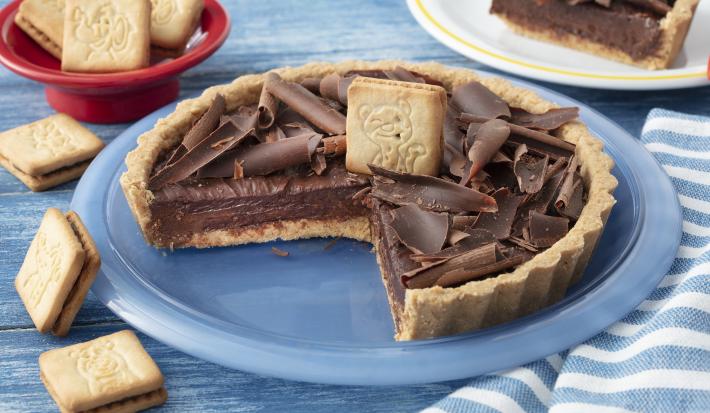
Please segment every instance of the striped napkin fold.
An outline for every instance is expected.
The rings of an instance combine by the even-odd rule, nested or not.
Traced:
[[[423,412],[428,413],[457,412],[596,412],[600,413],[637,412],[710,412],[710,118],[685,114],[654,108],[649,114],[642,132],[641,141],[656,158],[671,178],[679,197],[683,212],[683,234],[680,248],[669,272],[647,299],[635,310],[603,332],[572,349],[511,370],[480,376]]]

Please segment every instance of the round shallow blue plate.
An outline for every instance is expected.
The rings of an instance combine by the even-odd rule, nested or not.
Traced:
[[[462,378],[516,366],[561,351],[592,336],[635,308],[654,288],[670,266],[681,239],[681,212],[671,181],[643,146],[617,125],[581,103],[526,82],[513,81],[562,106],[580,106],[582,118],[596,136],[600,137],[617,165],[613,172],[620,182],[615,194],[618,201],[609,219],[601,241],[582,280],[556,305],[506,324],[466,334],[411,342],[395,342],[387,300],[370,244],[346,240],[317,239],[209,249],[157,250],[146,244],[132,216],[118,182],[125,169],[124,156],[136,146],[136,138],[173,110],[174,104],[161,109],[129,128],[100,153],[83,176],[72,199],[72,208],[79,213],[94,238],[102,256],[102,266],[92,290],[97,297],[126,322],[158,340],[194,356],[240,370],[289,379],[324,383],[381,385],[422,383]],[[287,258],[272,254],[272,245],[291,253]]]

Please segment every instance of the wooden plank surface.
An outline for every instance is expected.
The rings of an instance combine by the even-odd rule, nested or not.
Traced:
[[[233,29],[227,42],[211,59],[183,74],[181,97],[192,95],[211,85],[227,82],[242,74],[258,72],[285,65],[298,65],[317,60],[376,59],[435,60],[445,64],[475,68],[483,67],[455,53],[435,41],[416,24],[402,0],[324,0],[298,1],[229,0],[223,2],[233,18]],[[75,181],[41,194],[33,193],[0,167],[0,412],[31,411],[54,411],[55,407],[39,381],[36,360],[41,351],[94,338],[127,327],[90,294],[76,321],[77,326],[65,340],[42,336],[35,331],[13,287],[13,280],[44,211],[49,207],[68,209]],[[343,387],[297,383],[230,370],[185,355],[145,336],[140,337],[165,374],[170,397],[163,411],[301,411],[316,412],[343,411],[402,412],[420,409],[437,400],[461,385],[464,381],[418,386],[394,387]],[[710,113],[710,88],[672,91],[628,92],[593,90],[542,84],[587,104],[606,115],[637,137],[647,113],[653,106],[704,115]],[[0,131],[51,115],[53,111],[45,102],[42,86],[0,67]],[[108,143],[129,125],[86,125]]]

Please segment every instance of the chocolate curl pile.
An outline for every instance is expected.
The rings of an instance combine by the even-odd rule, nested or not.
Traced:
[[[553,136],[546,133],[527,128],[507,122],[507,126],[510,128],[511,134],[509,139],[512,143],[519,144],[524,144],[541,152],[548,154],[551,158],[568,157],[575,152],[575,145]],[[466,123],[482,123],[490,120],[488,118],[468,113],[462,113],[458,118],[459,121]]]
[[[415,184],[424,182],[422,178],[374,169],[373,187],[370,196],[394,205],[407,205],[392,211],[393,218],[391,224],[401,243],[412,251],[410,258],[421,266],[402,275],[401,280],[406,288],[448,287],[509,270],[532,258],[542,248],[547,248],[568,232],[570,219],[560,211],[569,210],[568,215],[576,216],[577,199],[580,185],[569,170],[576,172],[577,165],[568,165],[576,147],[550,134],[550,132],[577,118],[578,108],[557,108],[541,114],[533,114],[521,109],[508,107],[507,103],[476,81],[455,87],[446,114],[443,132],[445,145],[442,177],[438,181],[426,182],[427,191],[432,191],[432,187],[446,187],[446,191],[432,193],[419,189]],[[496,207],[488,210],[479,206],[464,208],[457,202],[459,194],[453,195],[443,183],[453,184],[449,175],[461,178],[457,186],[489,198]],[[418,222],[416,231],[405,222]],[[444,221],[441,211],[449,214],[449,220]],[[567,181],[564,192],[558,189]],[[562,216],[547,215],[551,211]],[[421,217],[427,217],[426,225]]]
[[[226,154],[214,162],[200,169],[198,173],[198,178],[223,178],[232,177],[237,178],[253,176],[261,176],[302,164],[309,164],[323,135],[313,133],[269,143],[263,143],[249,146],[245,146]]]
[[[344,115],[336,110],[328,106],[318,97],[299,84],[286,82],[276,73],[271,72],[267,74],[267,79],[264,86],[267,91],[274,96],[279,99],[304,118],[321,130],[332,135],[345,134],[346,130],[346,119]]]
[[[169,165],[173,163],[194,147],[216,129],[220,122],[220,118],[225,109],[225,100],[221,94],[217,94],[213,100],[210,106],[207,110],[198,120],[186,134],[177,150],[173,154],[166,164]]]
[[[190,176],[225,152],[239,145],[245,138],[253,133],[253,129],[245,131],[239,130],[233,122],[228,122],[221,125],[213,132],[176,161],[161,170],[149,180],[149,187],[157,189],[167,184],[182,181]]]

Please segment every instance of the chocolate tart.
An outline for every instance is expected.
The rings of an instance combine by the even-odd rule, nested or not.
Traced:
[[[683,45],[699,0],[520,0],[493,0],[490,12],[505,22],[514,32],[527,37],[556,44],[624,63],[652,70],[658,70],[670,67]]]
[[[581,276],[600,237],[615,200],[612,195],[618,181],[610,174],[614,162],[604,153],[602,145],[579,120],[561,122],[547,136],[555,145],[570,148],[567,172],[583,190],[584,203],[580,205],[569,230],[565,219],[564,235],[536,249],[523,239],[499,237],[484,246],[488,253],[494,252],[493,261],[513,261],[503,269],[440,285],[421,281],[414,258],[427,260],[426,255],[404,243],[413,239],[398,223],[415,222],[421,213],[441,223],[441,212],[422,211],[424,207],[440,208],[451,193],[465,192],[466,197],[452,199],[463,210],[469,209],[469,194],[497,205],[500,213],[482,219],[483,211],[475,215],[460,213],[446,215],[442,222],[474,222],[465,231],[444,231],[452,247],[464,237],[488,231],[473,229],[478,221],[495,221],[504,214],[506,187],[488,191],[490,196],[440,177],[412,175],[370,166],[375,177],[348,172],[342,155],[347,149],[324,149],[340,155],[328,158],[326,167],[316,163],[275,172],[268,165],[237,161],[224,176],[215,160],[200,168],[172,168],[190,135],[221,115],[219,126],[210,126],[211,133],[200,142],[215,150],[224,144],[237,145],[237,133],[220,131],[230,121],[221,114],[227,113],[234,119],[244,107],[263,101],[262,88],[274,80],[303,84],[303,90],[319,90],[313,81],[334,74],[378,77],[382,71],[442,86],[448,91],[475,83],[475,93],[493,94],[496,105],[515,108],[510,122],[524,123],[556,108],[529,90],[519,88],[500,78],[480,78],[475,72],[431,63],[412,64],[396,61],[365,62],[349,61],[336,64],[313,63],[297,68],[283,68],[264,74],[242,76],[229,84],[208,88],[200,97],[179,103],[175,111],[138,139],[138,147],[126,156],[127,170],[120,180],[130,208],[147,242],[159,248],[197,247],[201,248],[314,237],[346,237],[373,243],[392,311],[396,340],[420,339],[465,332],[509,321],[561,300],[569,286]],[[397,184],[412,182],[401,196],[410,197],[409,187],[418,189],[425,195],[438,190],[430,205],[400,205]],[[321,133],[315,142],[333,142],[340,137],[340,114],[333,127],[322,119],[312,117]],[[455,120],[461,128],[478,129],[507,123],[501,118],[470,126],[480,120],[465,113]],[[526,156],[515,130],[526,129],[507,122],[511,129],[509,151],[515,149],[515,163]],[[522,258],[506,254],[524,255],[511,241],[537,252]],[[563,157],[543,151],[549,166]],[[445,260],[422,265],[427,268],[459,261]],[[474,173],[472,165],[468,170],[475,180],[487,176]],[[445,253],[441,240],[434,254]],[[536,231],[548,231],[554,225],[545,225]],[[563,217],[547,217],[559,222]],[[264,144],[257,143],[244,151]]]

